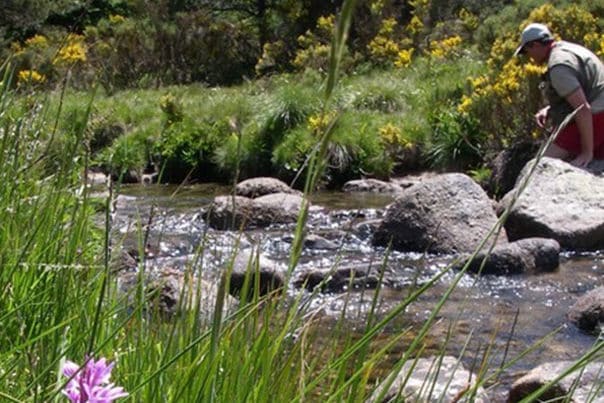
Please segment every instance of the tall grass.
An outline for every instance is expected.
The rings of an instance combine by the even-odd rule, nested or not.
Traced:
[[[365,401],[375,388],[380,364],[408,333],[385,336],[385,328],[449,271],[445,270],[412,292],[383,316],[377,314],[379,287],[364,318],[366,325],[359,334],[350,333],[343,315],[327,336],[322,326],[320,313],[312,309],[307,299],[278,292],[261,297],[257,283],[236,308],[227,306],[228,267],[219,284],[211,318],[202,316],[203,291],[198,282],[203,273],[204,238],[199,245],[198,257],[186,270],[183,291],[190,297],[183,299],[180,316],[166,321],[153,307],[153,298],[144,287],[145,264],[138,265],[138,282],[129,296],[118,293],[115,276],[110,272],[111,191],[105,201],[104,225],[98,226],[89,189],[81,181],[89,164],[84,125],[62,141],[64,152],[48,154],[55,136],[46,128],[55,127],[64,111],[55,109],[50,114],[44,98],[17,96],[5,84],[0,87],[0,264],[0,290],[4,293],[0,303],[0,397],[10,401],[61,401],[60,392],[67,380],[59,373],[65,359],[83,362],[87,355],[104,356],[118,362],[112,378],[129,392],[132,401],[241,402]],[[323,108],[329,107],[338,82],[338,66],[355,2],[346,0],[333,43],[331,64],[324,90]],[[465,271],[457,272],[452,283],[421,328],[406,345],[394,369],[422,354],[428,332]],[[311,193],[322,173],[338,116],[334,116],[307,158],[306,197]],[[289,275],[296,269],[301,252],[309,208],[305,203],[298,222],[289,265]],[[498,372],[481,371],[476,385],[487,385]],[[603,347],[599,345],[576,364],[577,369],[594,358]],[[90,115],[93,97],[85,101],[85,116]],[[45,161],[51,155],[56,159],[50,172]],[[476,389],[467,389],[467,397],[470,402]],[[489,353],[475,359],[490,362]],[[141,249],[145,239],[141,228]]]

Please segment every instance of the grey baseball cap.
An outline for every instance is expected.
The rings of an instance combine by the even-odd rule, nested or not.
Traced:
[[[525,45],[530,42],[537,40],[550,39],[554,39],[550,31],[547,26],[539,23],[531,23],[524,29],[521,35],[521,40],[520,44],[514,53],[514,57],[521,53]]]

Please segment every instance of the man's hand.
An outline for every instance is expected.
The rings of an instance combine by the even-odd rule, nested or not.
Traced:
[[[535,115],[535,119],[537,124],[539,128],[545,128],[547,120],[548,112],[550,107],[546,106],[538,111]]]

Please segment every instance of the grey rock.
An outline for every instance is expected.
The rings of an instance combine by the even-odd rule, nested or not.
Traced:
[[[551,238],[557,240],[563,249],[582,250],[596,250],[604,248],[604,179],[582,169],[578,168],[558,159],[543,158],[537,166],[533,175],[515,203],[512,203],[521,184],[527,176],[535,160],[530,161],[523,170],[514,189],[506,194],[501,201],[498,211],[501,215],[506,208],[510,210],[505,226],[509,239],[514,240],[531,237]]]
[[[423,181],[405,190],[387,209],[384,217],[373,237],[373,244],[377,246],[386,246],[392,243],[392,247],[397,250],[436,253],[458,253],[471,252],[477,248],[497,223],[497,218],[492,207],[492,202],[482,188],[467,175],[456,173],[439,175]],[[498,242],[505,243],[508,239],[503,231],[498,238]]]
[[[414,402],[442,402],[446,403],[463,402],[484,403],[491,402],[487,394],[480,386],[472,396],[471,390],[474,386],[472,381],[473,375],[461,364],[457,358],[450,356],[439,357],[421,358],[416,361],[412,360],[406,362],[396,376],[393,382],[381,399],[377,399],[385,387],[385,382],[379,385],[370,398],[367,403]]]
[[[598,287],[581,296],[570,309],[568,315],[569,320],[584,332],[597,335],[601,331],[604,324],[604,287]]]
[[[345,192],[360,192],[383,193],[398,193],[402,191],[402,187],[397,184],[376,179],[368,178],[370,179],[366,179],[352,180],[345,183],[342,189]]]
[[[538,238],[528,238],[509,243],[498,245],[488,254],[484,251],[479,252],[469,263],[468,270],[475,273],[500,275],[519,274],[535,274],[543,272],[549,272],[558,268],[560,247],[557,241],[552,239]],[[467,264],[471,257],[469,254],[463,254],[454,266],[458,269],[460,269]]]
[[[243,250],[238,252],[232,263],[229,293],[239,299],[245,295],[248,299],[254,294],[256,285],[258,283],[258,295],[262,296],[273,292],[282,290],[286,283],[286,274],[285,269],[280,267],[277,263],[260,254],[255,253],[251,250]]]
[[[278,179],[270,177],[258,177],[254,178],[251,178],[238,183],[235,189],[236,195],[245,197],[254,198],[265,195],[275,193],[285,193],[301,195],[301,192],[293,189],[284,182]]]
[[[219,196],[214,198],[212,203],[205,210],[202,215],[203,218],[210,227],[220,230],[234,230],[258,228],[266,227],[272,224],[286,224],[296,222],[298,215],[302,198],[298,196],[286,194],[272,194],[255,199],[239,196]]]
[[[584,368],[576,371],[552,384],[539,398],[539,401],[561,401],[584,402],[604,402],[604,389],[602,385],[602,379],[604,379],[604,368],[603,363],[594,362],[589,364]],[[575,363],[571,361],[546,362],[534,368],[525,375],[518,379],[512,384],[508,400],[509,403],[515,403],[520,401],[543,386],[549,383],[561,375]],[[572,396],[572,400],[566,399]]]

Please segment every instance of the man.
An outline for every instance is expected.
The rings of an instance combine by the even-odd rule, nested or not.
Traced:
[[[577,108],[581,107],[570,124],[560,132],[557,138],[545,152],[546,156],[568,160],[575,166],[584,167],[595,158],[604,160],[604,65],[594,53],[580,45],[564,41],[555,41],[549,29],[544,24],[532,23],[523,30],[520,44],[513,55],[525,54],[537,64],[545,64],[548,68],[541,86],[549,104],[534,115],[538,126],[544,128],[549,120],[556,128],[567,115]]]

